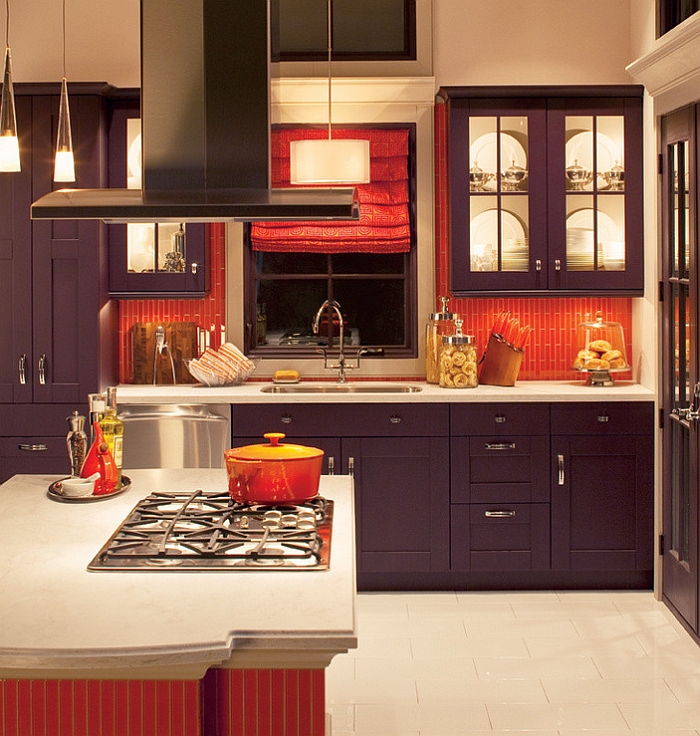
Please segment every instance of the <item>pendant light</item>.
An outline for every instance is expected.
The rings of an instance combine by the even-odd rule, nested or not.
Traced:
[[[9,43],[9,36],[10,14],[9,0],[6,0],[6,24],[4,70],[2,93],[0,108],[0,172],[19,172],[21,169],[20,165],[19,148],[16,125],[16,114],[11,69],[11,59]]]
[[[63,73],[61,89],[54,173],[54,182],[75,182],[75,168],[70,120],[70,116],[66,76],[66,1],[63,0],[62,34],[63,38]]]
[[[307,184],[345,184],[368,183],[370,179],[369,140],[332,139],[331,133],[332,125],[332,87],[331,68],[332,46],[332,0],[327,1],[328,77],[328,139],[297,140],[290,143],[290,180],[292,184],[302,185]]]

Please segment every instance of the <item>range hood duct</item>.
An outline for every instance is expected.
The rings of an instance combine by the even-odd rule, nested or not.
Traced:
[[[32,219],[98,219],[110,222],[204,222],[278,220],[357,220],[359,215],[354,189],[270,189],[270,0],[141,0],[141,73],[142,189],[61,189],[45,195],[31,205]]]

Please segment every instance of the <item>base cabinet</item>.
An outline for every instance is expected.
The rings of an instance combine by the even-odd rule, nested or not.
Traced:
[[[342,404],[234,405],[232,413],[234,446],[261,442],[264,432],[285,432],[288,441],[318,447],[325,451],[324,472],[351,473],[355,479],[358,588],[367,590],[452,589],[650,588],[653,577],[653,402],[463,403],[455,404]]]

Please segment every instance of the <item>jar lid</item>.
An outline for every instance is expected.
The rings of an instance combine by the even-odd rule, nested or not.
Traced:
[[[298,460],[323,456],[323,450],[316,448],[292,444],[284,444],[279,441],[287,436],[283,433],[272,432],[262,435],[271,442],[266,444],[249,445],[230,449],[225,452],[225,457],[244,460]]]
[[[448,311],[449,297],[444,296],[440,297],[441,307],[441,311],[429,314],[429,318],[431,321],[450,320],[454,319],[458,316],[454,313]]]
[[[601,311],[597,311],[596,316],[594,321],[580,322],[579,327],[594,329],[614,329],[621,328],[621,324],[619,322],[603,321],[603,316]]]
[[[475,336],[471,335],[466,335],[462,333],[462,328],[463,320],[458,318],[455,321],[455,334],[451,335],[446,335],[442,337],[442,343],[452,345],[462,345],[475,343]]]

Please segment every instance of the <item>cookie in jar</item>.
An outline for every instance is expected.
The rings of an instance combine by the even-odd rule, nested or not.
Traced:
[[[456,329],[454,335],[443,336],[441,345],[439,361],[439,386],[445,388],[472,388],[478,386],[477,369],[477,356],[474,336],[462,334],[462,320],[458,318],[455,322]]]

